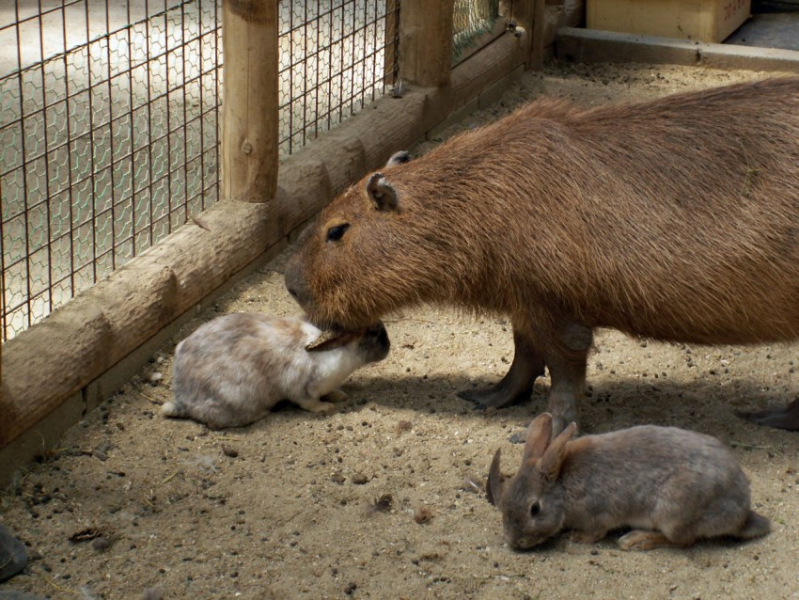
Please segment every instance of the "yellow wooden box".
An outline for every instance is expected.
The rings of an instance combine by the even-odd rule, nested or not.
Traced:
[[[750,15],[751,0],[586,0],[587,28],[592,29],[684,39],[706,42],[721,42],[736,30]]]

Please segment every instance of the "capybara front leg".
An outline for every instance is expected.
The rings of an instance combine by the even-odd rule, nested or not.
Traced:
[[[529,398],[532,391],[535,380],[544,373],[544,361],[534,344],[525,336],[514,329],[514,358],[509,371],[498,384],[487,389],[467,390],[458,393],[459,397],[472,402],[483,408],[493,407],[498,408]]]
[[[552,352],[547,354],[546,361],[551,377],[551,387],[548,400],[548,409],[553,417],[553,435],[556,435],[572,422],[577,422],[577,404],[584,392],[588,354],[593,342],[593,332],[588,326],[571,322],[561,327],[552,348]]]
[[[792,401],[785,409],[745,412],[747,411],[737,411],[736,414],[740,417],[761,425],[792,431],[799,431],[799,399]]]

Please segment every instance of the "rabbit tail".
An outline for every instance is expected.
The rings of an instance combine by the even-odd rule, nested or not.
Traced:
[[[745,521],[737,534],[737,536],[743,539],[750,539],[763,536],[769,533],[771,528],[769,519],[759,514],[754,511],[750,510]]]

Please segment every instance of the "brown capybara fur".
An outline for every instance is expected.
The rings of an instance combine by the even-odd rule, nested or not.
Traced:
[[[527,395],[546,364],[553,380],[548,403],[559,429],[575,419],[575,402],[583,391],[587,357],[594,327],[610,327],[643,338],[702,344],[750,344],[799,338],[799,77],[740,84],[643,102],[582,110],[560,101],[537,100],[496,123],[454,137],[418,160],[390,165],[350,188],[331,203],[301,237],[286,272],[287,287],[316,324],[354,329],[372,324],[388,312],[419,303],[448,303],[470,310],[509,314],[514,328],[515,358],[508,375],[492,389],[466,392],[462,395],[485,406],[502,406]]]

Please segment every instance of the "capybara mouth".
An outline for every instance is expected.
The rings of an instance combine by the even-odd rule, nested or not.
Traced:
[[[368,329],[364,328],[353,330],[345,330],[341,328],[323,328],[320,336],[310,344],[306,346],[306,350],[310,352],[318,349],[323,346],[338,345],[344,345],[360,338],[367,333]]]
[[[315,326],[322,330],[321,335],[313,342],[306,347],[306,350],[313,351],[323,346],[338,345],[343,345],[350,342],[361,339],[364,335],[379,336],[384,345],[388,346],[389,340],[385,327],[381,320],[369,327],[347,328],[339,325],[327,326],[320,326],[314,323]]]

